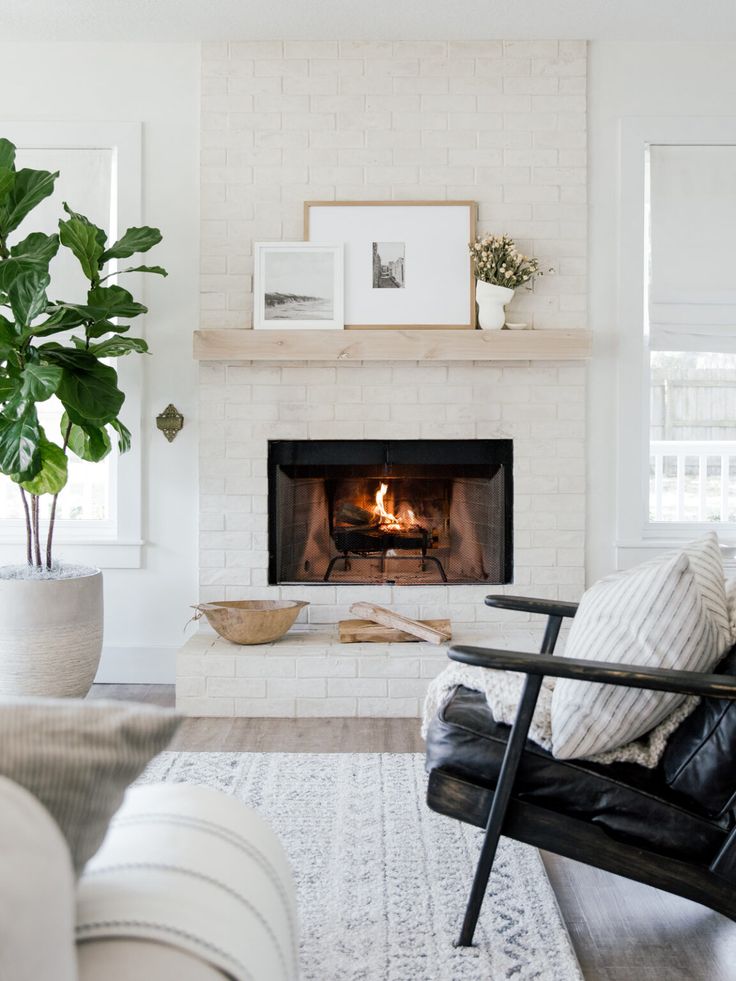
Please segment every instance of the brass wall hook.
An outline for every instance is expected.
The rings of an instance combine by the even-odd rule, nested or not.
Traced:
[[[168,441],[172,442],[183,426],[184,418],[174,405],[170,403],[163,412],[156,417],[156,424],[158,429],[161,430]]]

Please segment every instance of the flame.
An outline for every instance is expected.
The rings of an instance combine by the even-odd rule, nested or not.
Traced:
[[[381,524],[398,524],[398,519],[391,512],[387,511],[384,505],[384,499],[389,487],[386,483],[381,483],[378,491],[375,496],[375,505],[374,512],[379,518]]]
[[[374,514],[378,517],[380,527],[390,530],[398,531],[410,529],[416,524],[416,517],[412,509],[408,509],[402,514],[396,515],[386,509],[384,502],[388,489],[388,484],[382,482],[375,496],[375,501]]]

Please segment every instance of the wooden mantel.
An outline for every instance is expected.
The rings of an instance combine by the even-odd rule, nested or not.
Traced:
[[[199,360],[222,361],[398,361],[454,361],[583,360],[590,357],[592,337],[590,331],[577,329],[557,330],[486,331],[482,330],[371,330],[367,331],[299,330],[206,329],[194,332],[194,357]]]

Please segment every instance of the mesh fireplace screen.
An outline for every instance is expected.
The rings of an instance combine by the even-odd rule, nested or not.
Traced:
[[[310,440],[269,442],[268,479],[269,515],[269,582],[274,583],[387,583],[406,584],[511,582],[512,570],[512,440],[339,441]]]

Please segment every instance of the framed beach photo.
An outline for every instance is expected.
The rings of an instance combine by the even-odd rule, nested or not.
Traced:
[[[343,246],[339,244],[269,242],[254,244],[254,328],[262,329],[342,329],[344,325],[343,310]]]
[[[474,281],[468,246],[475,238],[477,205],[472,201],[312,201],[305,203],[305,237],[309,242],[336,241],[344,244],[345,284],[345,326],[349,329],[473,329],[476,324]]]

